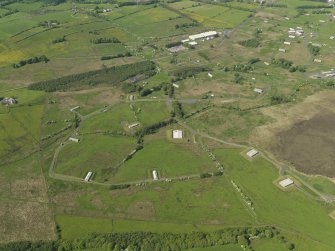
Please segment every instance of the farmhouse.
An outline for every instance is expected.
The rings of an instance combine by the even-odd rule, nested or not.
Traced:
[[[247,152],[247,156],[251,158],[255,157],[259,152],[257,150],[253,149],[251,149],[251,150]]]
[[[16,104],[17,102],[18,101],[14,98],[4,98],[0,101],[2,105],[3,104],[8,105]]]
[[[182,139],[183,137],[183,131],[179,130],[173,130],[172,134],[172,138],[175,139]]]
[[[152,171],[153,178],[154,180],[158,180],[159,179],[158,172],[155,170]]]
[[[129,125],[128,126],[129,130],[130,129],[138,126],[140,124],[138,123],[134,123]]]
[[[89,171],[85,177],[84,180],[85,182],[89,182],[93,174],[93,172]]]
[[[263,92],[263,90],[259,88],[254,88],[254,92],[259,93],[257,94],[262,94]]]
[[[80,108],[80,106],[76,106],[70,109],[71,113],[72,112],[79,108]]]
[[[78,143],[79,141],[79,139],[72,137],[70,137],[69,140],[73,142]]]
[[[211,39],[219,35],[218,32],[214,31],[207,31],[209,32],[198,33],[200,34],[190,35],[189,38],[190,40],[205,39]]]
[[[294,182],[289,178],[287,178],[279,182],[280,186],[282,186],[284,188],[290,185],[294,184]]]

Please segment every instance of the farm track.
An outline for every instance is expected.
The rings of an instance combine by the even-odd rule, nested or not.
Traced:
[[[55,173],[55,169],[59,152],[62,150],[65,145],[69,144],[69,142],[63,142],[56,150],[52,161],[49,168],[49,177],[65,181],[79,182],[89,184],[101,185],[103,186],[118,185],[148,183],[158,182],[150,179],[119,183],[109,183],[92,181],[88,182],[84,182],[83,179],[77,177],[59,174]],[[290,175],[296,179],[302,184],[312,191],[317,197],[311,195],[313,199],[321,200],[327,203],[331,203],[335,202],[335,196],[325,195],[319,192],[314,188],[306,182],[302,180],[290,170],[293,168],[287,166],[271,157],[265,152],[258,149],[263,158],[271,163],[278,168],[279,172],[287,171]],[[230,142],[207,134],[198,130],[197,130],[186,124],[186,122],[179,119],[176,121],[179,125],[190,131],[192,135],[196,136],[197,135],[201,137],[205,138],[224,144],[228,146],[239,148],[253,148],[252,144],[248,143],[249,145]],[[164,101],[169,108],[171,105],[172,99],[140,99],[142,100],[128,101],[123,101],[127,103],[136,102],[160,102]],[[199,175],[192,175],[188,176],[184,176],[166,178],[160,181],[171,180],[179,180],[199,178]],[[80,124],[89,118],[96,115],[101,114],[101,109],[100,109],[84,116],[77,113],[77,115],[82,119]],[[182,100],[178,100],[182,103],[189,103],[187,102],[195,103],[204,100],[190,99],[191,100],[186,99]],[[72,134],[78,133],[80,126],[72,132]],[[108,109],[113,105],[110,105],[104,108]],[[300,191],[305,193],[307,191]]]

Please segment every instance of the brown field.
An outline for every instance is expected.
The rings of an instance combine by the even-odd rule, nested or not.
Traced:
[[[271,149],[274,154],[293,164],[299,171],[310,174],[320,174],[335,178],[335,153],[334,149],[335,145],[335,133],[334,129],[335,121],[335,113],[324,113],[316,116],[309,120],[303,121],[296,124],[290,129],[282,132],[278,134],[278,140],[277,144],[273,145]]]
[[[263,113],[275,119],[276,122],[257,128],[251,137],[251,141],[272,154],[278,159],[294,166],[298,170],[310,174],[317,174],[335,177],[335,153],[334,149],[335,145],[335,133],[334,129],[335,119],[335,115],[334,111],[335,105],[335,93],[332,91],[318,93],[307,98],[303,102],[293,105],[286,105],[262,109]]]

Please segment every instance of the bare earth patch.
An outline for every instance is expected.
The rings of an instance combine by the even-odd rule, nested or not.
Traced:
[[[307,98],[301,103],[290,106],[279,106],[263,109],[262,112],[276,120],[276,122],[259,127],[254,132],[250,140],[260,147],[274,154],[277,159],[282,160],[293,165],[298,170],[310,174],[319,174],[331,177],[335,177],[335,133],[334,129],[335,121],[335,115],[334,111],[335,105],[335,91],[327,91],[318,93]]]

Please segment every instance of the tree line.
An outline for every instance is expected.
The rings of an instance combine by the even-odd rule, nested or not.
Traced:
[[[127,53],[120,53],[116,55],[110,56],[103,56],[99,59],[104,60],[108,60],[116,58],[126,57],[130,57],[133,55],[129,52],[125,52]]]
[[[12,66],[14,67],[12,68],[19,68],[24,66],[28,64],[33,64],[37,63],[42,62],[46,63],[50,61],[45,55],[41,55],[43,56],[36,57],[38,56],[27,59],[20,60],[18,63],[14,63]]]
[[[67,76],[52,80],[44,81],[39,82],[31,84],[28,88],[32,90],[39,90],[49,92],[61,91],[65,91],[69,89],[76,88],[83,86],[94,86],[100,84],[109,84],[116,85],[128,79],[138,75],[150,76],[155,74],[155,70],[156,66],[152,61],[144,61],[140,62],[134,63],[108,68],[77,74]]]
[[[96,38],[91,40],[91,42],[95,44],[110,43],[121,43],[120,40],[114,37],[108,37],[110,38],[102,37],[100,38]]]
[[[245,251],[253,251],[252,243],[254,239],[276,239],[286,246],[286,250],[293,250],[295,247],[294,243],[290,243],[274,226],[264,226],[262,227],[251,227],[229,228],[212,232],[171,233],[134,232],[116,233],[94,233],[81,238],[70,240],[61,239],[54,241],[44,241],[32,242],[28,241],[16,242],[5,244],[0,244],[0,249],[4,251],[63,251],[93,249],[102,248],[106,250],[117,251],[125,250],[132,251],[179,251],[194,248],[201,248],[218,246],[222,246],[230,244],[239,244]]]

